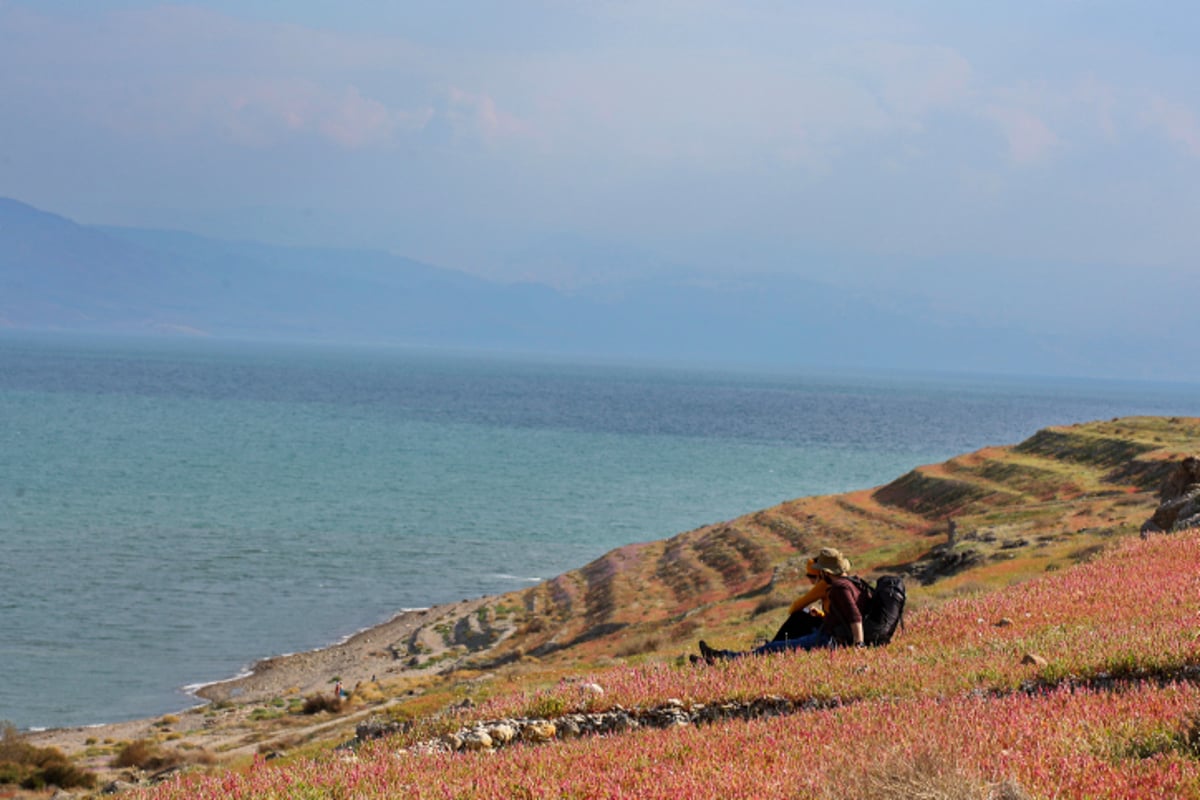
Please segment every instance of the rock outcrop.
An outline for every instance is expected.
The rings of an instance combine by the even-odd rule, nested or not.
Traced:
[[[1188,456],[1165,479],[1159,492],[1160,504],[1152,517],[1144,523],[1141,529],[1143,536],[1152,533],[1175,532],[1200,526],[1200,459]]]

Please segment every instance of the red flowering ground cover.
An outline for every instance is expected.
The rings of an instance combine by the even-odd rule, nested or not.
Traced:
[[[473,712],[476,718],[519,715],[533,708],[651,707],[672,698],[691,704],[779,695],[795,699],[839,697],[841,707],[758,721],[679,727],[535,746],[515,745],[494,753],[421,755],[404,750],[402,740],[375,742],[355,755],[293,761],[282,765],[259,763],[245,773],[186,777],[144,793],[147,798],[360,798],[769,797],[871,797],[872,785],[898,773],[929,785],[957,780],[957,797],[984,797],[998,786],[1036,798],[1200,798],[1200,689],[1194,681],[1200,660],[1200,534],[1130,540],[1092,562],[992,593],[955,599],[912,616],[902,636],[886,649],[828,651],[746,659],[705,667],[656,664],[599,671],[590,678],[604,688],[604,696],[583,695],[574,683],[534,697],[519,693],[498,698]],[[1045,658],[1045,665],[1021,663],[1030,652]]]

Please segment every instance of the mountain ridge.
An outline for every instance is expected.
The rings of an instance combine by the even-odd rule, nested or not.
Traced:
[[[553,355],[781,366],[879,368],[1097,376],[1157,374],[1181,380],[1173,357],[1151,348],[1139,351],[1136,359],[1062,335],[991,326],[961,316],[939,318],[926,309],[905,310],[862,293],[795,276],[756,274],[751,267],[736,277],[706,279],[649,275],[564,291],[542,284],[497,282],[381,251],[286,246],[219,240],[184,232],[83,225],[8,198],[0,202],[0,325],[15,330],[154,336],[197,335],[222,338],[470,348]]]

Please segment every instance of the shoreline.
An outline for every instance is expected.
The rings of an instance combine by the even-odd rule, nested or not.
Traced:
[[[226,714],[230,708],[249,714],[251,707],[285,697],[306,697],[331,691],[339,680],[347,692],[371,682],[389,683],[407,678],[428,677],[431,673],[407,656],[411,646],[419,637],[425,659],[435,659],[448,653],[453,647],[439,636],[424,635],[434,626],[448,618],[458,619],[471,614],[495,597],[483,596],[475,599],[417,609],[403,609],[382,623],[361,630],[329,646],[259,659],[243,672],[226,679],[182,687],[189,697],[200,701],[190,707],[152,717],[113,722],[27,730],[22,733],[34,745],[58,747],[69,753],[82,751],[100,740],[122,741],[153,737],[164,732],[164,719],[193,718],[219,709]],[[223,740],[212,731],[205,731],[205,741],[220,749],[245,736],[241,729]],[[181,727],[191,730],[185,720]]]
[[[424,614],[437,607],[426,607],[404,608],[382,622],[362,628],[349,634],[330,644],[317,647],[309,650],[288,652],[260,658],[252,662],[246,669],[231,677],[198,683],[188,684],[178,688],[188,696],[202,700],[201,706],[211,704],[204,692],[220,685],[241,682],[251,678],[266,664],[301,656],[317,654],[349,644],[357,637],[386,627],[408,615]]]
[[[396,646],[411,639],[436,618],[469,614],[491,598],[484,596],[475,599],[423,608],[401,610],[385,621],[358,631],[333,644],[311,650],[277,655],[259,659],[240,675],[198,686],[191,694],[211,704],[227,702],[252,703],[271,699],[284,694],[304,696],[329,690],[339,679],[348,691],[361,683],[392,679],[422,672],[406,665],[396,653]]]

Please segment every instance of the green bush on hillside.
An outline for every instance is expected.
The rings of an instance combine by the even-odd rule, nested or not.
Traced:
[[[3,721],[0,725],[0,784],[16,784],[26,789],[38,790],[53,786],[65,789],[74,787],[93,788],[96,782],[95,776],[73,765],[62,752],[55,748],[40,748],[28,743],[13,724]]]

